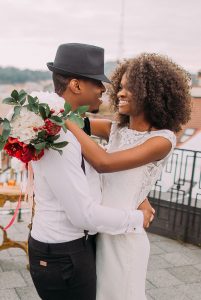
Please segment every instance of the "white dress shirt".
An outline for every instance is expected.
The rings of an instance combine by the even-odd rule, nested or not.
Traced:
[[[112,208],[101,205],[101,192],[98,174],[94,169],[86,164],[86,176],[81,167],[81,148],[79,143],[71,132],[67,130],[67,133],[62,132],[59,141],[69,141],[68,145],[63,150],[62,156],[57,151],[51,150],[46,150],[44,156],[38,161],[32,163],[34,174],[34,189],[36,206],[35,207],[35,212],[31,234],[33,238],[42,242],[51,243],[57,243],[70,241],[80,238],[84,236],[84,230],[89,230],[89,234],[94,234],[97,232],[102,232],[114,235],[117,234],[128,233],[142,230],[143,226],[143,215],[141,211],[133,210]]]

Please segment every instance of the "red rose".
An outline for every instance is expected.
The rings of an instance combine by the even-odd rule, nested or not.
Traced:
[[[12,144],[18,144],[23,147],[24,143],[19,141],[17,138],[9,137],[8,140],[9,143]]]
[[[22,149],[21,154],[20,152],[20,156],[19,158],[22,162],[27,163],[32,160],[35,154],[35,148],[31,145],[25,145]]]
[[[42,151],[38,154],[35,153],[35,154],[32,159],[32,160],[36,161],[40,159],[44,154],[44,150],[45,149],[41,150]]]
[[[21,152],[22,148],[21,142],[17,142],[19,141],[17,139],[9,138],[7,143],[5,144],[4,149],[8,154],[10,156],[14,156],[15,158],[16,154],[16,153]]]
[[[4,149],[8,154],[10,156],[15,157],[22,161],[22,162],[27,163],[32,160],[35,155],[35,148],[31,145],[24,144],[23,142],[18,141],[18,139],[10,138],[8,138],[8,142],[5,144]]]
[[[16,138],[10,137],[9,136],[8,141],[10,144],[19,143],[19,140]]]
[[[45,120],[45,124],[44,128],[48,134],[49,135],[55,135],[59,133],[61,129],[61,126],[54,124],[51,120],[47,119]]]

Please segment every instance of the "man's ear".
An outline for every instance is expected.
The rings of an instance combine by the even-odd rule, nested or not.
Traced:
[[[71,79],[69,83],[69,88],[71,89],[72,93],[76,94],[80,94],[81,93],[80,84],[79,80],[77,79]]]

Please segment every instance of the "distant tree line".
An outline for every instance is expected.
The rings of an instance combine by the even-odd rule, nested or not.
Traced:
[[[27,69],[23,70],[13,67],[0,67],[0,84],[13,84],[17,83],[34,82],[51,79],[51,72],[47,71],[35,71]],[[106,62],[105,67],[105,71],[108,76],[109,76],[114,69],[116,65],[116,62]]]
[[[34,82],[51,79],[51,72],[47,71],[35,71],[27,69],[23,70],[17,69],[19,68],[10,67],[6,67],[4,68],[0,67],[0,84],[12,84],[17,83]],[[111,74],[117,65],[117,61],[110,61],[105,63],[105,72],[109,78]],[[198,81],[197,74],[191,74],[192,81],[193,85],[196,85]]]
[[[34,82],[51,79],[51,73],[48,71],[35,71],[27,69],[23,70],[17,69],[19,68],[10,67],[6,67],[4,68],[0,67],[0,84],[12,84],[17,83]]]

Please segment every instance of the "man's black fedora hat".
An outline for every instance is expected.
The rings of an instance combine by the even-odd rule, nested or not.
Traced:
[[[104,71],[104,50],[103,48],[91,45],[78,43],[69,43],[65,44],[59,45],[54,62],[46,63],[49,70],[63,75],[67,75],[71,76],[75,75],[80,76],[86,78],[94,79],[105,82],[110,83],[110,80],[105,76]]]

